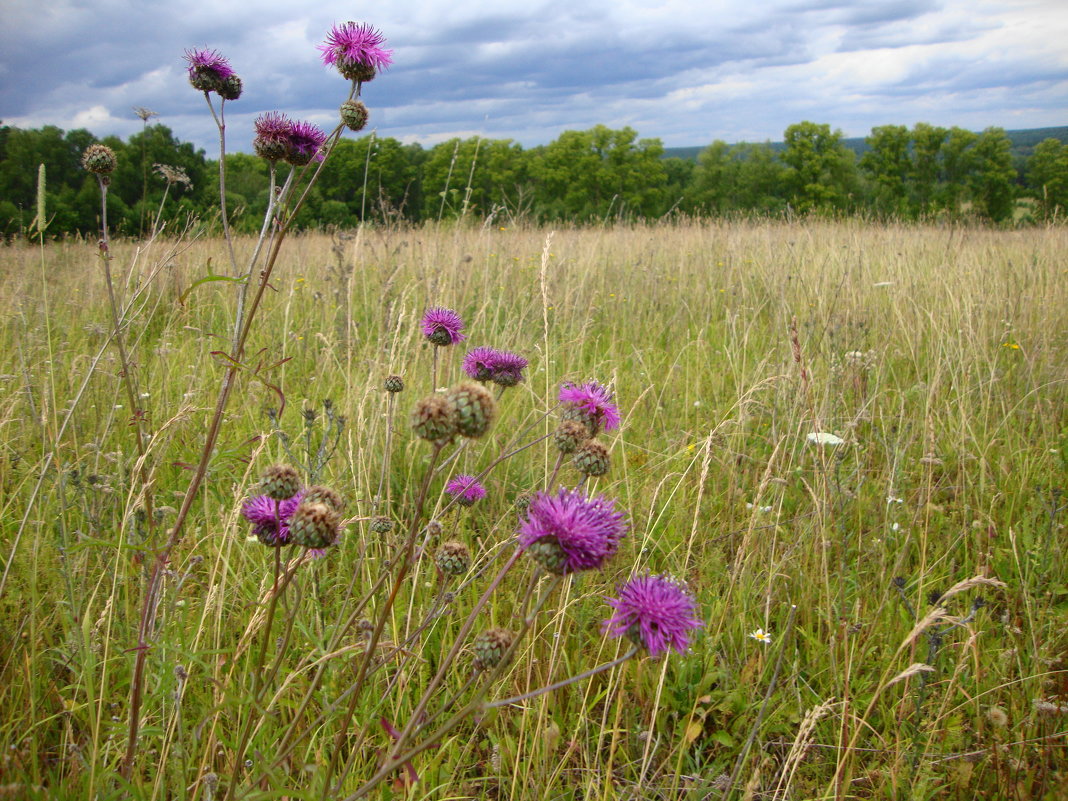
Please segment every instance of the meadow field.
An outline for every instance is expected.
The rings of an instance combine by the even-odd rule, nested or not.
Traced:
[[[145,623],[146,588],[197,464],[226,368],[237,290],[226,274],[226,242],[196,235],[110,245],[124,356],[120,353],[95,240],[0,247],[0,798],[187,799],[261,798],[580,799],[1068,798],[1068,771],[1068,227],[1019,230],[809,220],[687,223],[552,230],[503,226],[368,227],[339,234],[299,233],[286,240],[247,346],[215,446]],[[555,577],[513,554],[530,492],[579,485],[612,500],[630,527],[604,568]],[[274,463],[294,463],[306,484],[329,484],[344,498],[346,526],[322,559],[260,544],[241,508]],[[530,360],[522,384],[501,390],[489,433],[438,449],[413,434],[408,418],[419,400],[462,379],[463,354],[474,345],[508,349]],[[629,643],[602,630],[619,583],[648,572],[686,582],[703,622],[686,652],[635,656],[543,695],[535,691],[627,655]],[[611,390],[623,423],[598,435],[611,454],[607,475],[582,479],[555,445],[561,384],[594,381]],[[472,640],[488,626],[520,631],[512,661],[472,674]],[[446,348],[428,344],[419,325],[425,308],[455,309],[468,340]],[[486,470],[486,496],[467,509],[450,503],[446,480]],[[450,577],[433,555],[444,541],[465,544],[471,557]],[[467,710],[437,737],[428,734],[455,709]],[[401,760],[399,737],[425,745]],[[402,393],[382,388],[388,375],[403,377]],[[254,240],[234,241],[241,264]],[[144,686],[130,686],[140,657]],[[382,784],[369,782],[394,757]]]

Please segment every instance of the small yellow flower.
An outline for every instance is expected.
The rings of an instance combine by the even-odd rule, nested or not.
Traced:
[[[765,645],[771,644],[771,636],[770,632],[766,632],[762,628],[758,628],[748,635],[751,638]]]
[[[1017,350],[1021,348],[1017,343],[1007,342],[1002,344],[1002,347]]]

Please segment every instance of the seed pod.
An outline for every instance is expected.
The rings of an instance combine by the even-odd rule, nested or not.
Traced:
[[[404,390],[404,382],[402,377],[398,375],[389,375],[384,381],[384,387],[387,392],[392,393],[398,393]]]
[[[417,436],[436,443],[447,442],[453,438],[457,431],[457,417],[456,408],[450,399],[444,395],[435,394],[420,400],[411,416],[411,425]]]
[[[98,174],[110,174],[116,168],[117,162],[115,154],[111,148],[100,144],[92,144],[84,152],[82,158],[82,166],[90,172]]]

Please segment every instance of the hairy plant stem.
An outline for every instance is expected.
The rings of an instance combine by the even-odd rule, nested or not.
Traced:
[[[376,647],[404,580],[412,566],[412,557],[429,486],[434,474],[434,467],[443,446],[434,442],[432,453],[416,501],[406,540],[400,554],[399,563],[391,591],[381,609],[377,611],[377,620],[354,683],[355,689],[335,739],[328,768],[323,778],[322,797],[323,801],[329,796],[333,775],[337,767],[339,755],[361,693],[363,683],[375,654]]]
[[[232,778],[227,786],[224,801],[231,798],[239,777],[244,756],[251,734],[256,713],[259,709],[265,684],[263,680],[263,665],[265,661],[279,595],[279,576],[281,569],[281,547],[276,546],[272,548],[274,565],[272,591],[268,604],[266,620],[263,627],[259,652],[252,666],[253,679],[251,699],[245,724],[240,735],[234,759]],[[278,524],[279,510],[279,501],[275,500],[275,508],[276,524]]]
[[[220,154],[219,162],[220,218],[233,272],[236,275],[238,269],[227,212],[226,197],[225,127],[225,99],[221,99],[218,115],[212,103],[209,91],[205,91],[204,95],[208,106],[219,132]]]
[[[312,186],[319,175],[324,161],[319,166],[287,218],[272,237],[263,269],[251,304],[242,310],[243,317],[236,320],[233,346],[220,387],[213,415],[209,423],[199,460],[188,485],[167,541],[157,552],[145,593],[139,622],[135,664],[131,678],[129,731],[126,752],[120,768],[120,776],[130,778],[137,747],[140,712],[148,647],[161,580],[171,554],[184,537],[184,526],[200,488],[207,474],[209,464],[221,431],[224,414],[234,387],[244,351],[258,307],[263,297],[289,227],[305,201]],[[340,135],[340,124],[334,131],[334,140]]]
[[[632,645],[628,651],[616,659],[593,668],[571,677],[520,695],[490,702],[484,702],[482,706],[483,710],[498,708],[514,704],[540,696],[591,677],[598,674],[612,669],[624,663],[636,655],[639,647]]]
[[[547,588],[533,608],[524,618],[522,624],[511,645],[504,653],[500,661],[486,676],[480,688],[467,703],[420,743],[401,753],[404,740],[403,733],[397,740],[389,756],[378,771],[352,794],[346,797],[343,801],[354,801],[365,796],[393,772],[419,754],[440,742],[441,738],[471,714],[482,707],[484,698],[496,679],[500,677],[510,664],[512,658],[532,624],[537,614],[553,592],[559,585],[563,577],[559,575],[553,575]],[[412,722],[418,717],[413,714],[406,731],[412,727]],[[461,642],[461,638],[457,637],[457,642]],[[430,693],[424,693],[425,698]]]

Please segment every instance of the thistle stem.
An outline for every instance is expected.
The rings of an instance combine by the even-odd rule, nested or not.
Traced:
[[[637,654],[638,650],[637,646],[632,646],[627,652],[616,659],[576,675],[535,690],[513,697],[490,702],[484,702],[482,708],[487,710],[507,706],[537,697],[569,685],[573,684],[614,668],[630,659]]]

